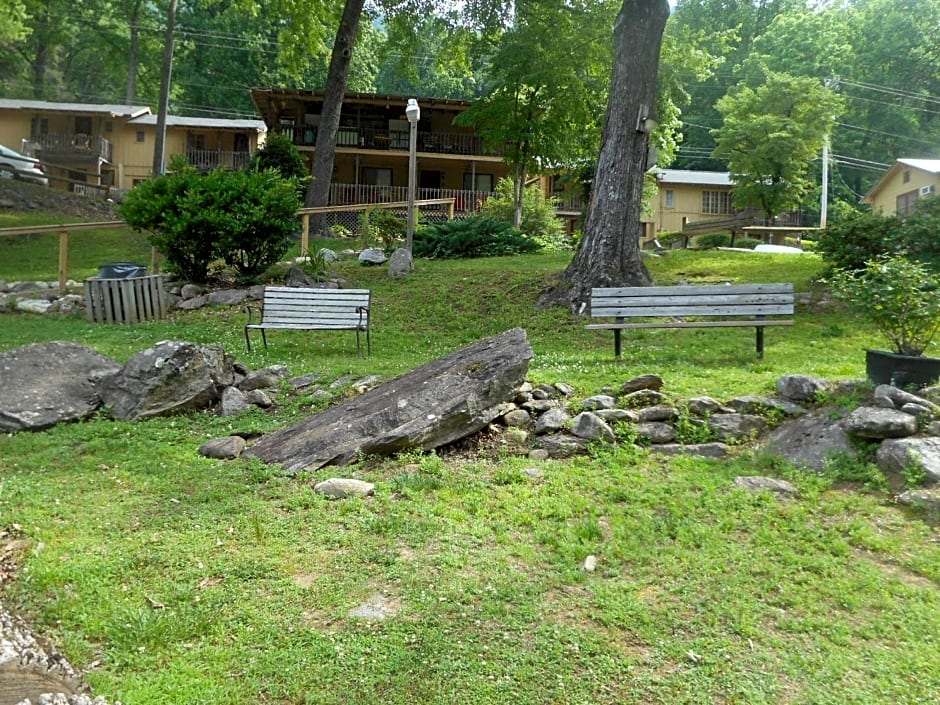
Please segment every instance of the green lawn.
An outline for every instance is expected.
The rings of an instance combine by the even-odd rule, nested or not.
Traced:
[[[859,466],[811,475],[741,447],[729,461],[659,457],[637,447],[596,448],[587,458],[537,463],[503,453],[402,454],[287,479],[260,463],[208,461],[194,452],[206,439],[237,431],[277,429],[308,414],[309,399],[280,394],[275,412],[252,411],[234,419],[203,413],[139,423],[112,422],[103,416],[39,433],[0,436],[0,517],[31,541],[18,576],[2,596],[87,673],[97,692],[130,705],[265,703],[586,703],[928,703],[940,693],[940,535],[927,518],[900,508],[880,485],[848,481]],[[612,335],[588,331],[564,310],[537,308],[535,300],[567,263],[567,253],[453,262],[418,261],[415,275],[400,281],[350,261],[337,267],[348,285],[373,289],[373,356],[357,359],[353,333],[271,333],[268,348],[245,353],[240,310],[204,309],[141,326],[90,325],[82,318],[0,314],[0,351],[47,339],[78,341],[122,360],[162,339],[220,343],[251,368],[277,363],[299,373],[395,375],[484,336],[522,325],[536,351],[529,375],[536,382],[569,382],[585,397],[641,373],[658,372],[676,397],[771,393],[779,375],[798,372],[841,380],[863,377],[863,348],[877,342],[871,329],[828,306],[811,282],[822,267],[816,257],[682,251],[649,262],[658,282],[791,281],[815,303],[800,306],[794,327],[767,330],[765,360],[755,359],[752,329],[654,330],[626,334],[624,361],[614,362]],[[311,492],[313,481],[350,474],[377,483],[375,498],[328,503]],[[9,248],[19,248],[17,262],[34,259],[30,247],[0,239],[0,279],[55,278],[55,242],[50,266],[12,266]],[[734,488],[735,475],[786,477],[800,488],[800,498],[786,501]],[[383,623],[350,619],[348,611],[380,594],[397,615]],[[134,259],[147,248],[143,241],[114,259]],[[587,555],[599,557],[596,573],[581,569]],[[97,253],[80,264],[93,274]]]

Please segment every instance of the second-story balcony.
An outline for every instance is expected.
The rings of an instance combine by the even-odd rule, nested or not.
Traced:
[[[31,141],[33,150],[42,158],[60,159],[71,161],[102,161],[109,164],[113,157],[113,144],[108,140],[98,136],[80,133],[47,133],[35,136]]]
[[[188,163],[202,170],[210,170],[219,168],[232,169],[241,169],[247,166],[253,156],[250,152],[212,149],[188,149],[186,155]]]
[[[471,134],[452,132],[434,132],[417,130],[415,151],[449,155],[502,157],[501,151],[486,148],[481,138]],[[388,130],[342,126],[337,131],[336,150],[353,149],[396,151],[408,152],[410,136],[408,130]],[[287,126],[280,126],[279,131],[288,135],[297,146],[315,147],[316,139],[316,129],[311,127],[300,133]]]

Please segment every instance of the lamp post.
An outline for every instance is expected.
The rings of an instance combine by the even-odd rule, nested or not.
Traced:
[[[406,247],[410,255],[412,252],[415,225],[415,192],[416,170],[416,146],[417,124],[420,118],[420,108],[416,99],[412,98],[408,100],[405,112],[410,125],[409,136],[409,164],[408,187],[407,229]]]

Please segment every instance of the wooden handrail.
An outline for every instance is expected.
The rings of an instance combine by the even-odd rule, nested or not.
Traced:
[[[59,233],[58,282],[60,296],[67,292],[68,270],[68,251],[69,233],[73,231],[108,229],[115,228],[128,227],[127,223],[120,220],[112,221],[69,223],[58,225],[31,226],[23,227],[0,228],[0,236],[55,233]],[[159,273],[159,256],[156,248],[151,248],[151,273]]]

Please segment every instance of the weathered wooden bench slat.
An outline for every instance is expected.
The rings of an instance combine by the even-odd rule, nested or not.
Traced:
[[[601,297],[612,295],[628,296],[653,297],[665,295],[679,296],[683,295],[694,296],[700,296],[732,294],[773,293],[792,294],[792,284],[786,283],[751,284],[684,285],[637,287],[601,287],[592,289],[592,297],[596,296]]]
[[[587,324],[586,329],[615,331],[615,357],[621,358],[621,331],[626,329],[655,328],[755,327],[757,352],[763,358],[763,327],[792,325],[792,318],[778,318],[794,315],[794,300],[792,283],[745,285],[695,285],[636,287],[609,287],[593,289],[591,297],[591,319],[613,318],[615,322]],[[631,322],[624,319],[643,318],[646,322]],[[686,317],[706,319],[689,321]],[[662,320],[650,321],[651,317]]]
[[[252,324],[249,308],[249,321],[245,328],[246,342],[249,352],[251,348],[249,330],[260,329],[265,347],[267,347],[265,330],[269,329],[292,330],[352,330],[356,331],[357,353],[361,353],[360,332],[365,332],[368,351],[371,355],[371,346],[369,322],[371,291],[366,289],[325,289],[286,287],[265,287],[262,304],[261,322]]]
[[[792,314],[792,305],[778,304],[743,304],[739,306],[719,305],[710,305],[706,302],[697,302],[693,305],[686,305],[676,304],[660,306],[648,306],[626,305],[618,307],[601,306],[597,308],[592,307],[592,317],[640,317],[701,316],[746,316],[769,315],[783,315]]]

